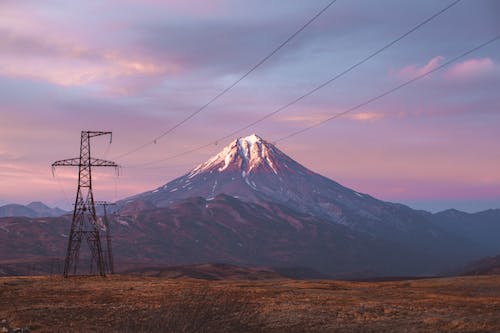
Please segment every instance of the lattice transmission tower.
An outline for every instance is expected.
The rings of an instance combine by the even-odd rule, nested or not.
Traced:
[[[103,206],[103,211],[104,213],[103,218],[104,226],[106,230],[106,246],[105,257],[107,260],[106,271],[110,273],[110,274],[114,274],[114,261],[112,249],[112,244],[111,229],[108,217],[107,207],[116,205],[110,202],[102,201],[96,201],[95,204]]]
[[[95,264],[97,274],[105,277],[106,271],[106,265],[101,242],[100,233],[101,227],[97,219],[92,188],[92,167],[113,167],[118,171],[118,165],[114,162],[91,157],[91,150],[90,139],[97,136],[110,135],[110,144],[112,139],[112,132],[90,131],[81,131],[80,157],[56,161],[52,165],[53,171],[55,167],[64,166],[79,167],[78,184],[67,250],[64,266],[63,276],[76,275],[77,271],[81,244],[84,238],[89,246],[91,267]]]

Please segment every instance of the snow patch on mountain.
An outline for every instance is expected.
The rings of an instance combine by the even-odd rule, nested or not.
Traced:
[[[245,174],[242,176],[245,177],[260,166],[265,164],[272,170],[274,174],[278,175],[278,170],[273,159],[273,148],[267,144],[264,140],[255,134],[246,137],[237,139],[227,146],[218,154],[207,161],[199,165],[188,174],[188,178],[192,178],[197,175],[203,172],[212,172],[216,170],[219,172],[223,172],[229,168],[241,169]]]

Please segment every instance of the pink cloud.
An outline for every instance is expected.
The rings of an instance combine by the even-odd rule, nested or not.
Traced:
[[[0,44],[0,48],[4,47],[8,50],[14,49],[0,57],[0,76],[18,77],[44,81],[63,86],[79,86],[96,83],[101,84],[109,91],[115,91],[123,88],[120,83],[122,79],[136,80],[153,79],[161,76],[178,74],[182,69],[182,64],[166,59],[157,60],[143,55],[136,51],[109,49],[99,49],[76,42],[71,43],[58,39],[45,38],[43,42],[35,43],[37,35],[25,36],[20,36],[0,30],[0,38],[7,35],[12,41],[4,39]],[[15,41],[25,41],[16,46]]]
[[[0,20],[0,48],[2,52],[0,59],[0,76],[15,78],[26,78],[30,80],[46,82],[64,87],[96,85],[102,92],[114,95],[126,95],[149,85],[154,85],[160,78],[178,74],[185,66],[177,59],[158,58],[142,50],[135,45],[128,46],[111,44],[103,44],[94,36],[90,39],[72,24],[59,20],[52,20],[46,17],[43,12],[32,6],[17,5],[1,6],[2,13],[6,13],[6,19]]]
[[[295,122],[301,125],[307,124],[308,125],[313,125],[321,122],[333,116],[341,113],[345,111],[344,109],[314,109],[308,108],[307,111],[303,111],[302,113],[289,115],[290,114],[282,114],[274,119],[279,122]],[[359,121],[373,121],[382,119],[387,117],[387,115],[383,113],[375,111],[367,111],[363,112],[359,112],[345,115],[340,118]]]
[[[277,118],[275,119],[278,121],[292,122],[296,122],[300,124],[304,124],[311,125],[318,123],[325,119],[327,116],[324,114],[301,114],[297,115],[284,115]]]
[[[359,112],[361,113],[357,113],[350,116],[351,119],[361,121],[369,121],[378,120],[384,118],[385,116],[384,114],[375,112]]]
[[[417,64],[413,64],[406,66],[400,70],[396,72],[398,76],[406,78],[419,76],[438,67],[443,60],[444,60],[444,56],[436,56],[430,60],[423,66],[418,66]]]
[[[452,67],[446,72],[446,77],[451,79],[466,78],[476,77],[484,75],[489,73],[494,70],[495,66],[494,62],[489,58],[476,58],[474,59],[470,59],[456,64]]]

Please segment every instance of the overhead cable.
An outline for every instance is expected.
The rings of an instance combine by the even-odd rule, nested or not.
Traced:
[[[329,8],[338,0],[332,0],[297,30],[284,41],[252,67],[240,77],[227,87],[216,95],[202,106],[197,109],[179,122],[151,140],[133,149],[114,157],[115,160],[119,159],[143,149],[152,144],[156,144],[161,139],[191,119],[204,110],[213,103],[228,92],[263,64],[273,56],[293,39],[324,13]]]
[[[410,84],[423,78],[439,70],[480,49],[500,39],[500,35],[495,37],[463,53],[447,61],[435,68],[427,71],[395,87],[354,106],[342,112],[333,115],[315,124],[306,127],[302,129],[280,138],[274,141],[275,143],[285,140],[322,125],[328,122],[343,116],[359,109],[378,100],[403,88]]]
[[[307,97],[313,94],[319,90],[329,85],[338,79],[382,52],[395,44],[411,34],[459,3],[462,0],[455,0],[440,10],[416,25],[395,39],[391,41],[341,72],[335,75],[331,78],[318,85],[304,94],[298,97],[286,104],[252,122],[213,141],[203,145],[193,148],[181,153],[157,160],[132,166],[135,167],[146,166],[159,163],[195,152],[217,144],[229,138],[233,138],[237,134],[271,117],[297,103]]]

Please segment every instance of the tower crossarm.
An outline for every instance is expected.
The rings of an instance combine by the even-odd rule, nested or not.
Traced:
[[[117,168],[119,166],[114,162],[96,158],[91,158],[90,160],[90,164],[93,166],[109,167],[113,167]]]
[[[71,159],[66,159],[57,161],[52,164],[52,167],[68,166],[79,167],[81,162],[80,158],[69,158]],[[96,158],[91,158],[90,161],[91,166],[113,167],[118,167],[118,165],[114,162]]]
[[[80,166],[80,158],[78,157],[76,158],[71,158],[57,161],[52,164],[52,167],[67,166]]]
[[[89,137],[94,137],[104,135],[110,135],[110,141],[112,137],[112,132],[108,131],[84,131],[88,136]]]

